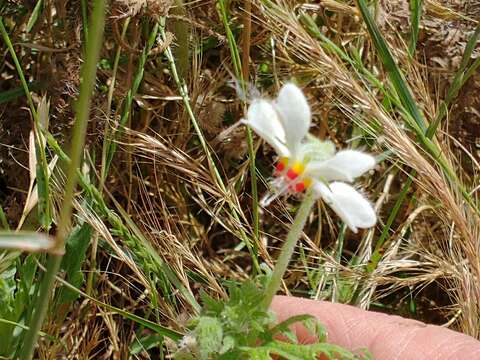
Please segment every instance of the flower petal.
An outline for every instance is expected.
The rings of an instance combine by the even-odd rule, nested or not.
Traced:
[[[341,182],[333,182],[328,186],[320,182],[316,182],[314,185],[314,190],[337,214],[353,232],[357,233],[357,228],[368,228],[374,226],[376,222],[376,214],[370,202],[359,192],[349,185]]]
[[[361,151],[351,150],[345,150],[337,152],[332,158],[325,161],[311,161],[308,165],[306,171],[310,176],[323,179],[327,181],[339,180],[351,182],[357,177],[361,175],[375,166],[376,162],[374,157]]]
[[[277,113],[270,102],[262,99],[257,99],[252,102],[248,109],[247,119],[240,120],[249,126],[262,138],[273,147],[278,154],[283,157],[290,157],[290,152],[285,144],[286,143],[285,132],[282,124],[279,119]]]
[[[306,98],[301,90],[297,86],[292,83],[287,83],[281,88],[274,105],[279,114],[285,130],[286,142],[289,149],[294,153],[298,150],[301,142],[308,132],[311,121],[311,111]]]

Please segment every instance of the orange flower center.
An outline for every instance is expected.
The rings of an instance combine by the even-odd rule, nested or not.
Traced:
[[[298,160],[294,162],[289,167],[289,159],[283,156],[276,165],[275,168],[274,175],[279,177],[282,176],[289,184],[289,190],[296,193],[300,193],[304,191],[310,187],[312,183],[311,179],[307,177],[303,177],[306,165]]]

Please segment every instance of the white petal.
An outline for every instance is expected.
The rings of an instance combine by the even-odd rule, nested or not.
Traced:
[[[334,182],[328,185],[317,181],[314,185],[314,190],[337,214],[353,232],[357,232],[357,228],[368,228],[374,226],[376,222],[376,214],[371,204],[365,197],[352,187],[350,185],[340,182]]]
[[[337,152],[332,158],[322,162],[313,161],[308,164],[306,171],[310,176],[323,179],[327,181],[339,180],[351,182],[357,177],[361,175],[375,166],[376,162],[374,157],[361,151],[351,150],[345,150]]]
[[[291,83],[287,83],[281,88],[275,103],[275,107],[279,114],[285,130],[286,140],[288,148],[293,152],[296,152],[302,140],[308,132],[311,121],[311,112],[306,98],[301,90],[295,85]]]
[[[275,149],[280,156],[290,157],[290,153],[285,143],[286,143],[285,132],[282,124],[279,119],[277,113],[269,101],[258,99],[252,102],[248,109],[247,118],[241,121],[248,125],[261,137]]]

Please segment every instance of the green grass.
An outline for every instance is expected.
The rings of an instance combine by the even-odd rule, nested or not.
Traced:
[[[468,301],[480,301],[468,290],[478,277],[474,268],[461,267],[465,258],[473,263],[477,257],[472,242],[477,236],[478,201],[475,191],[479,181],[466,139],[457,131],[466,117],[459,117],[476,90],[474,80],[480,61],[474,55],[480,29],[456,9],[437,17],[429,2],[410,1],[409,26],[398,28],[396,13],[386,13],[388,27],[377,19],[380,2],[322,2],[315,11],[310,7],[289,8],[275,2],[246,2],[241,5],[221,0],[209,3],[175,2],[173,9],[140,8],[134,16],[125,4],[113,1],[105,12],[105,1],[82,1],[68,8],[40,0],[30,7],[0,0],[3,60],[0,96],[0,132],[0,165],[6,169],[0,176],[0,303],[0,358],[60,357],[72,351],[89,356],[110,350],[114,356],[127,353],[143,358],[166,358],[177,351],[174,345],[187,331],[213,325],[209,317],[223,305],[235,310],[221,321],[225,329],[232,326],[230,315],[248,318],[248,310],[220,300],[243,298],[238,286],[258,274],[267,287],[262,304],[264,311],[281,284],[293,294],[379,308],[429,321],[428,301],[440,304],[435,316],[470,335],[479,337],[477,315]],[[359,147],[380,159],[373,176],[365,176],[358,184],[373,202],[379,201],[379,221],[375,228],[354,235],[321,203],[300,205],[301,198],[280,199],[261,209],[257,198],[267,191],[274,160],[270,146],[257,142],[250,129],[229,127],[244,116],[249,105],[227,86],[232,74],[245,91],[250,82],[267,98],[274,98],[280,84],[293,79],[303,85],[313,112],[312,134],[333,140],[338,148]],[[432,63],[432,22],[441,28],[450,20],[472,30],[462,38],[462,51],[453,45],[447,50],[457,54],[458,64],[442,69]],[[292,356],[291,350],[267,339],[258,348],[250,338],[243,349],[252,354],[275,352]],[[429,165],[426,175],[404,151],[414,152],[420,164]],[[399,144],[385,133],[386,125],[399,131]],[[458,140],[465,153],[452,145],[450,139]],[[443,290],[446,283],[452,291],[448,297]],[[35,135],[29,145],[28,130]],[[250,319],[253,326],[261,317]]]
[[[48,259],[46,272],[42,280],[39,293],[35,303],[35,308],[32,319],[29,325],[29,330],[26,334],[20,358],[25,360],[33,357],[38,335],[47,312],[50,297],[53,290],[55,279],[62,261],[66,238],[71,229],[71,220],[74,195],[77,183],[77,171],[80,167],[85,142],[87,126],[90,115],[90,109],[92,94],[95,86],[97,62],[99,57],[102,43],[105,18],[105,0],[97,0],[94,5],[91,27],[92,32],[87,44],[85,61],[81,71],[81,81],[79,96],[76,106],[76,114],[70,151],[70,157],[71,161],[68,167],[64,194],[58,222],[58,227],[53,250]],[[39,178],[37,173],[37,183]]]

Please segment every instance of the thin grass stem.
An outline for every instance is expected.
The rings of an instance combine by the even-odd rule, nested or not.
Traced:
[[[67,179],[62,206],[59,217],[55,248],[56,253],[49,256],[47,270],[42,280],[40,291],[36,301],[32,320],[28,332],[26,333],[20,359],[27,360],[32,358],[40,330],[47,311],[49,299],[53,289],[56,275],[60,267],[65,240],[71,227],[71,217],[74,193],[77,182],[77,171],[80,165],[85,139],[88,120],[90,111],[91,99],[93,93],[96,77],[96,67],[102,45],[105,16],[105,0],[97,0],[94,4],[90,36],[88,43],[85,62],[82,67],[81,76],[83,80],[80,86],[80,93],[76,109],[76,120],[74,125],[71,149],[71,160],[67,172]]]
[[[137,70],[131,87],[128,91],[126,96],[124,105],[120,119],[118,128],[113,131],[111,139],[105,139],[103,144],[104,148],[102,153],[103,155],[101,173],[101,179],[105,179],[110,168],[117,146],[115,139],[119,137],[123,130],[123,128],[126,124],[130,114],[134,97],[137,93],[143,78],[148,55],[153,47],[157,39],[159,24],[156,22],[149,35],[148,40],[139,58]]]
[[[35,150],[37,159],[38,159],[36,171],[36,179],[38,187],[38,211],[44,229],[48,231],[51,224],[51,211],[48,180],[48,164],[45,149],[44,141],[41,134],[42,128],[39,116],[32,97],[20,63],[8,34],[5,28],[1,16],[0,18],[0,32],[13,60],[31,111],[34,122]]]
[[[246,87],[249,80],[249,66],[251,34],[251,0],[246,0],[245,7],[242,52],[242,59],[240,56],[239,50],[234,36],[229,24],[227,11],[224,0],[218,0],[218,7],[225,30],[234,68],[235,75],[240,81],[240,86],[242,87],[243,93],[248,95]],[[255,256],[258,252],[257,242],[259,238],[259,206],[256,167],[255,162],[256,155],[253,140],[253,136],[251,128],[247,126],[247,143],[249,158],[249,167],[251,182],[252,205],[254,236],[253,245]],[[246,103],[244,100],[244,110],[246,110]]]
[[[113,65],[111,82],[109,88],[107,99],[106,113],[109,119],[111,115],[111,109],[113,101],[113,96],[116,83],[116,77],[121,54],[122,47],[119,45],[116,52]],[[102,167],[100,171],[100,189],[102,189],[104,185],[105,179],[107,175],[106,162],[107,157],[107,153],[110,148],[109,138],[110,140],[110,125],[108,121],[105,125],[104,134],[104,144],[102,148]],[[121,37],[122,41],[124,40],[130,21],[130,17],[127,17],[124,22],[122,30]]]
[[[220,173],[217,168],[210,150],[191,107],[187,88],[184,82],[180,77],[177,70],[175,60],[169,45],[165,50],[166,57],[170,65],[171,72],[183,101],[185,108],[203,149],[206,155],[209,167],[213,171],[217,184],[224,193],[227,194],[227,189],[225,186]],[[257,257],[257,248],[255,238],[253,242],[248,239],[247,235],[243,229],[239,226],[239,230],[241,238],[246,245],[250,253],[255,271],[259,271],[260,268]],[[166,40],[165,25],[165,19],[161,19],[160,34],[163,40]],[[240,223],[240,218],[236,209],[232,205],[231,208],[234,219]]]
[[[119,205],[112,195],[110,199],[117,207],[127,225],[125,225],[117,214],[107,206],[102,194],[98,188],[89,182],[81,172],[77,168],[77,174],[80,186],[94,201],[98,211],[101,215],[110,225],[116,234],[120,234],[127,247],[131,249],[134,254],[145,260],[142,266],[145,272],[164,274],[173,286],[177,288],[181,294],[185,297],[193,308],[198,312],[200,308],[193,295],[181,282],[175,274],[152,247],[151,243],[146,239],[130,217]],[[50,133],[47,133],[47,142],[54,152],[58,155],[60,159],[68,164],[70,163],[70,159]]]

